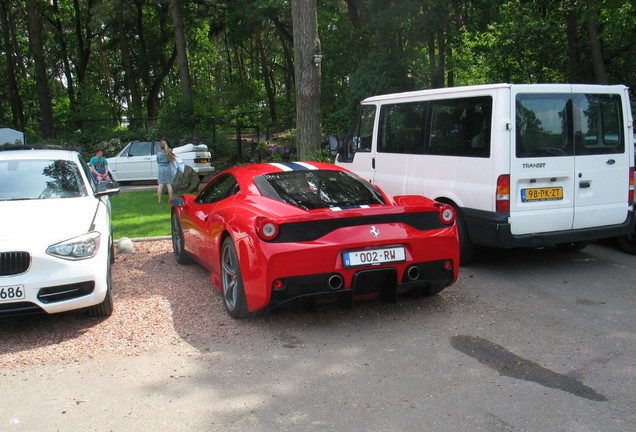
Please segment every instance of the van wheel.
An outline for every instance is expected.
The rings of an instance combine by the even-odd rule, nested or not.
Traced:
[[[589,245],[589,242],[585,241],[580,241],[578,242],[572,242],[560,243],[556,244],[556,248],[560,251],[567,252],[574,252],[579,251],[583,249]]]
[[[617,237],[617,241],[620,248],[623,251],[630,254],[636,254],[636,229],[633,229],[631,233],[621,236]]]
[[[473,259],[476,251],[475,245],[471,242],[466,225],[465,221],[459,209],[455,206],[456,218],[456,223],[458,232],[460,247],[460,264],[463,265],[470,263]]]

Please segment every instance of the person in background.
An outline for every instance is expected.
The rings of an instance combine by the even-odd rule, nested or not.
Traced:
[[[110,176],[107,159],[104,157],[104,153],[102,148],[97,148],[95,151],[95,156],[90,159],[89,164],[92,174],[96,182],[105,181],[110,181]]]
[[[157,155],[158,185],[158,202],[161,202],[163,191],[163,186],[166,185],[168,192],[169,198],[172,198],[173,191],[172,186],[174,179],[174,175],[170,164],[175,160],[175,156],[165,140],[161,140],[159,144],[159,151]]]

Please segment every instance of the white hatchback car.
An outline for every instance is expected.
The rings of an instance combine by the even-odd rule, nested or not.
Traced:
[[[107,182],[94,183],[88,166],[78,153],[64,150],[0,150],[0,316],[45,312],[52,313],[83,309],[91,316],[109,316],[114,308],[110,284],[110,270],[114,258],[111,225],[111,208],[108,196],[120,191]]]
[[[157,167],[156,156],[159,151],[159,141],[134,141],[125,146],[116,157],[107,158],[109,170],[112,174],[115,180],[119,182],[136,181],[157,180]],[[195,170],[201,179],[206,176],[211,174],[214,169],[211,165],[211,154],[205,144],[193,145],[195,144],[187,144],[173,149],[172,149],[176,156]]]

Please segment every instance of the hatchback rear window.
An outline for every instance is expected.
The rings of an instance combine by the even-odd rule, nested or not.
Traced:
[[[341,171],[317,170],[307,170],[305,171],[293,171],[267,174],[254,178],[255,183],[262,195],[287,203],[306,210],[339,207],[339,208],[366,205],[380,205],[385,203],[378,190],[349,173]]]

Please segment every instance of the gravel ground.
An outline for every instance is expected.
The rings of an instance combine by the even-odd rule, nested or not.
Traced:
[[[134,356],[169,344],[188,343],[196,347],[203,341],[224,343],[246,332],[271,332],[313,321],[328,320],[330,314],[378,314],[388,306],[377,302],[370,302],[364,306],[354,306],[353,310],[327,309],[314,314],[304,311],[294,311],[267,315],[256,319],[236,321],[231,318],[225,312],[220,294],[214,288],[207,271],[198,265],[181,266],[175,263],[170,240],[135,242],[135,254],[118,254],[112,271],[115,312],[106,319],[90,318],[82,314],[75,313],[0,319],[0,369],[6,373],[14,368],[21,368],[36,364],[78,362],[103,353],[111,353]],[[451,303],[462,301],[458,283],[442,292],[439,297],[418,301],[414,308],[439,309]],[[406,302],[398,302],[397,307],[404,307]]]

